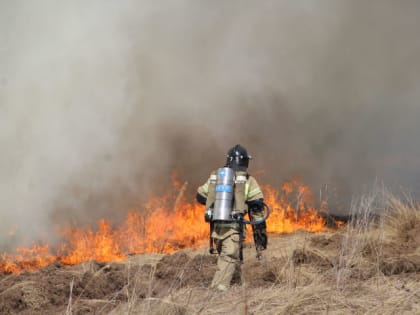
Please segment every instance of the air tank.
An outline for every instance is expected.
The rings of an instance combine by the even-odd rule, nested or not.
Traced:
[[[216,194],[213,215],[212,221],[220,220],[225,221],[233,221],[231,216],[233,204],[234,184],[234,170],[230,168],[225,167],[223,168],[219,168],[217,172],[216,189]]]

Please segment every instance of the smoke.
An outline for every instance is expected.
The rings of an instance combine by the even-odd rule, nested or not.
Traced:
[[[392,186],[405,186],[419,194],[420,150],[417,122],[419,117],[420,39],[416,31],[420,28],[419,1],[298,1],[182,1],[159,3],[155,1],[75,1],[63,3],[47,0],[30,3],[26,1],[0,2],[0,182],[0,241],[16,225],[31,239],[50,238],[55,224],[63,221],[92,222],[103,216],[120,218],[128,208],[140,208],[149,194],[171,185],[171,172],[176,170],[181,180],[188,181],[191,192],[206,179],[211,170],[222,165],[228,148],[237,143],[244,145],[254,157],[249,171],[265,171],[259,178],[260,182],[278,185],[288,178],[298,175],[316,190],[332,187],[341,198],[344,212],[347,200],[378,179]]]

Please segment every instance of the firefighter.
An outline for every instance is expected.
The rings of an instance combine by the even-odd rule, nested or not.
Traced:
[[[263,194],[255,178],[248,174],[247,170],[251,157],[243,146],[238,144],[229,149],[226,162],[225,167],[211,173],[210,177],[207,182],[198,188],[197,193],[197,201],[202,204],[206,205],[206,209],[220,208],[220,192],[226,195],[232,195],[230,200],[226,203],[231,209],[229,209],[229,217],[223,218],[219,221],[220,213],[226,217],[225,209],[220,210],[218,217],[206,218],[206,221],[211,222],[211,242],[215,241],[218,255],[217,265],[217,269],[210,287],[223,291],[228,289],[236,268],[240,270],[240,266],[242,259],[242,244],[244,233],[244,224],[241,223],[247,213],[252,221],[260,220],[263,216],[264,205],[263,200]],[[265,222],[256,225],[252,225],[254,240],[257,252],[257,258],[261,258],[261,251],[267,248],[267,241],[266,226]],[[218,185],[220,174],[224,175],[232,171],[232,188],[228,185]]]

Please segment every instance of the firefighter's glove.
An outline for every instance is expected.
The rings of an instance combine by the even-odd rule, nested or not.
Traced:
[[[237,212],[232,215],[233,219],[237,220],[238,221],[244,221],[244,214],[241,212]]]
[[[213,212],[211,208],[207,209],[206,209],[204,216],[205,220],[205,222],[211,222],[212,220],[212,218]]]
[[[263,199],[258,199],[256,200],[252,200],[254,201],[247,202],[250,210],[257,212],[259,212],[263,211],[264,207],[264,204]]]

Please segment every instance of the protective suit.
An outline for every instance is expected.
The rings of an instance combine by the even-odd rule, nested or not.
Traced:
[[[235,172],[234,197],[232,201],[232,220],[217,220],[212,222],[213,226],[211,237],[215,240],[218,256],[217,269],[212,282],[211,287],[221,290],[227,290],[230,286],[231,281],[236,268],[240,269],[240,265],[242,258],[242,244],[244,233],[244,225],[240,223],[241,219],[248,213],[252,221],[260,220],[263,216],[263,194],[255,178],[247,173],[248,163],[251,158],[244,147],[237,145],[228,150],[226,167],[232,168]],[[214,206],[216,195],[216,182],[217,176],[214,170],[206,182],[197,189],[197,201],[206,205],[206,209],[210,209]],[[257,225],[253,225],[253,232],[254,240],[258,253],[267,247],[267,238],[265,222]]]

